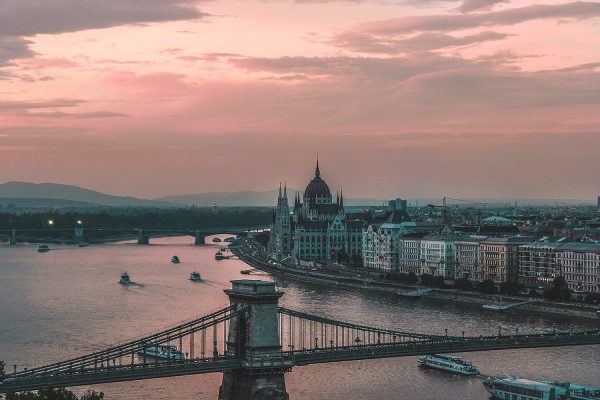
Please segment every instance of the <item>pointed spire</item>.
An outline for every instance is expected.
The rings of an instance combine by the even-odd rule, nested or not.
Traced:
[[[316,177],[320,177],[320,173],[319,164],[318,154],[317,155],[316,167],[315,174]]]
[[[343,189],[341,189],[340,192],[340,207],[342,208],[344,207],[343,200]]]
[[[339,207],[340,202],[340,198],[339,191],[337,191],[336,194],[336,203]]]
[[[281,199],[282,197],[282,186],[280,181],[279,188],[279,193],[278,198]]]
[[[284,185],[284,198],[288,199],[287,198],[287,182],[285,182]]]

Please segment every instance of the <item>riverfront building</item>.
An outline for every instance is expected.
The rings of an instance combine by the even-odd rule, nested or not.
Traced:
[[[480,278],[482,281],[488,279],[497,284],[509,281],[516,281],[518,278],[518,266],[519,259],[518,254],[519,246],[527,243],[531,241],[530,237],[515,236],[502,238],[498,237],[491,237],[481,242],[479,248],[479,254],[481,269],[481,274]]]
[[[584,243],[565,243],[559,247],[556,253],[556,265],[560,273],[564,277],[567,284],[570,289],[576,292],[581,292],[600,293],[600,244]]]
[[[280,259],[290,256],[297,260],[328,262],[340,260],[349,260],[360,257],[362,246],[362,233],[365,222],[364,218],[356,217],[346,213],[344,206],[343,193],[339,194],[334,202],[328,185],[321,177],[318,160],[314,177],[307,185],[302,198],[297,194],[294,201],[293,210],[290,211],[289,202],[287,196],[287,187],[280,191],[277,206],[273,214],[269,244],[269,250]]]
[[[481,281],[481,268],[479,254],[479,247],[481,242],[488,238],[485,236],[463,236],[456,240],[454,244],[455,252],[455,270],[454,279],[467,279],[476,282]]]
[[[556,242],[532,242],[519,247],[519,283],[524,286],[529,287],[550,287],[556,277],[561,273],[556,261],[556,254],[561,244]]]

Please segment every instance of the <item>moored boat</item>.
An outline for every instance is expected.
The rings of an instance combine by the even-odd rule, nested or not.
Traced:
[[[463,375],[479,375],[479,371],[471,363],[464,361],[461,357],[447,354],[435,354],[433,355],[426,355],[422,356],[418,359],[418,363],[422,366]]]
[[[185,360],[185,356],[175,345],[171,344],[153,344],[146,346],[140,347],[137,352],[138,354],[149,357],[156,358],[172,360]]]
[[[197,282],[201,281],[202,279],[200,273],[199,273],[195,271],[193,272],[192,272],[190,276],[190,280]]]
[[[512,399],[543,400],[600,400],[600,389],[576,385],[563,381],[555,381],[524,379],[503,372],[505,377],[495,377],[491,376],[486,378],[483,383],[487,391],[492,395],[494,399]]]
[[[124,285],[128,285],[131,283],[130,278],[127,272],[126,272],[121,275],[119,283],[120,283]]]
[[[39,244],[37,251],[40,252],[48,252],[50,250],[48,246],[44,244],[40,245]]]
[[[86,247],[90,246],[90,244],[86,242],[80,242],[78,245],[78,247]]]
[[[177,255],[174,255],[171,260],[172,263],[176,264],[180,263],[180,260]]]
[[[222,260],[226,258],[221,251],[218,251],[215,255],[215,259],[218,260]]]

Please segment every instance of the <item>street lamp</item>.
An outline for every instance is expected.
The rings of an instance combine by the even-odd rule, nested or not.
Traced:
[[[53,226],[54,224],[54,220],[50,219],[48,221],[48,225]]]

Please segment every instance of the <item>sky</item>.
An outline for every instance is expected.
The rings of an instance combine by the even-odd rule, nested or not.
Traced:
[[[1,0],[0,5],[0,182],[15,181],[67,183],[114,194],[153,198],[172,194],[273,189],[282,181],[295,188],[303,188],[311,178],[318,153],[322,175],[334,191],[342,188],[346,197],[516,198],[595,199],[600,193],[600,2],[547,0],[117,0]]]

